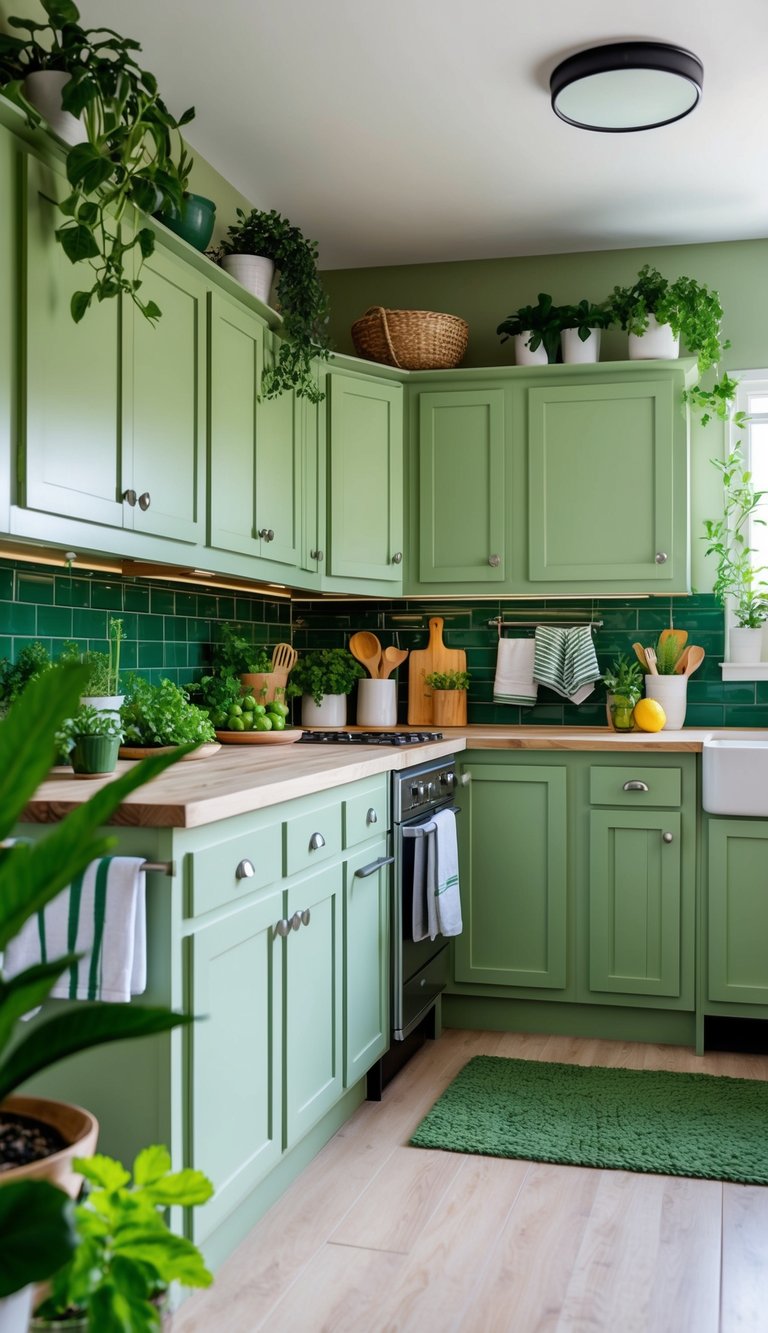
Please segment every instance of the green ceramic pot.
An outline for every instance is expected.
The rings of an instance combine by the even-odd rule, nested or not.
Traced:
[[[181,210],[172,205],[158,214],[159,219],[171,230],[199,251],[205,251],[211,239],[215,220],[216,206],[215,202],[202,196],[186,193],[183,197]]]
[[[121,742],[120,737],[90,736],[81,736],[76,739],[69,756],[70,762],[75,773],[81,776],[94,776],[115,771],[118,753]]]

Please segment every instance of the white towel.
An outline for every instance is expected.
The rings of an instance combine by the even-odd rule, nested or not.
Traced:
[[[84,956],[63,974],[51,992],[51,997],[126,1002],[146,989],[146,948],[145,873],[141,868],[144,857],[106,857],[90,863],[86,870],[44,908],[27,921],[18,935],[7,944],[2,969],[8,979],[31,966],[70,953],[79,953]]]
[[[534,678],[534,662],[535,642],[533,638],[499,638],[496,671],[493,693],[494,702],[531,706],[536,702],[538,685]]]
[[[458,853],[455,814],[449,810],[440,810],[433,817],[434,830],[428,835],[427,854],[427,900],[431,939],[435,939],[437,932],[447,937],[459,935],[463,929],[459,888]]]
[[[536,680],[577,705],[583,702],[592,692],[596,681],[600,679],[600,673],[589,626],[567,628],[552,626],[538,626],[535,633],[535,650],[533,674]]]

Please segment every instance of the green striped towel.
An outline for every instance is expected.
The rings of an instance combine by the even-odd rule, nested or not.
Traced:
[[[601,674],[596,656],[589,626],[580,626],[566,629],[554,626],[538,626],[535,633],[535,650],[533,674],[536,680],[575,704],[580,704],[590,695]]]
[[[9,978],[29,967],[74,952],[83,956],[61,976],[51,993],[52,997],[68,999],[127,1001],[146,990],[145,872],[141,869],[144,857],[106,857],[90,863],[86,870],[44,908],[27,921],[19,934],[8,943],[3,962],[3,974]]]

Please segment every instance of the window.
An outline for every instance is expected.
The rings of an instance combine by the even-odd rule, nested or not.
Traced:
[[[731,448],[741,441],[741,448],[747,467],[752,471],[755,490],[768,492],[768,370],[752,370],[735,373],[739,383],[736,401],[736,410],[745,412],[750,419],[744,429],[733,432]],[[767,524],[752,523],[748,537],[749,545],[755,549],[754,564],[768,567],[768,494],[756,512],[756,516]]]

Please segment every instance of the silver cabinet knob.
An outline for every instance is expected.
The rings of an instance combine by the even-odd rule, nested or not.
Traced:
[[[318,850],[325,847],[326,843],[323,835],[319,832],[314,832],[309,839],[309,850],[311,851]]]
[[[291,922],[286,919],[281,919],[275,924],[274,931],[275,935],[284,938],[288,936],[291,926]]]
[[[311,916],[311,910],[308,908],[301,911],[301,922],[304,926],[308,926],[310,924]]]
[[[670,832],[664,832],[662,835],[662,840],[668,844],[673,842],[673,834]]]
[[[145,511],[149,509],[151,502],[151,496],[149,492],[144,492],[139,496],[138,501],[139,506],[142,511]]]
[[[488,563],[491,567],[495,568],[499,567],[501,563],[501,559],[500,555],[494,553],[488,556]]]
[[[402,562],[402,552],[398,551],[393,554],[391,559],[391,563],[398,565]]]
[[[249,859],[245,858],[238,863],[235,873],[235,877],[240,880],[249,878],[255,876],[255,867]]]
[[[274,531],[270,528],[263,528],[259,530],[259,537],[266,542],[270,542],[274,540]]]
[[[471,774],[468,772],[462,774],[459,780],[462,786],[466,786],[470,785],[471,781]]]
[[[668,559],[668,554],[662,551],[658,551],[655,556],[655,562],[659,565],[665,564]]]
[[[290,928],[294,931],[298,931],[302,924],[302,913],[297,910],[290,920]]]
[[[135,507],[137,500],[137,495],[134,489],[126,489],[122,494],[121,499],[131,507]]]
[[[638,780],[631,780],[623,783],[623,791],[628,792],[634,791],[649,792],[649,787],[645,782]]]
[[[369,808],[366,815],[366,824],[370,825],[378,823],[378,816],[374,808]]]
[[[321,549],[317,549],[310,552],[310,558],[318,562],[322,562],[324,558],[324,554]]]

